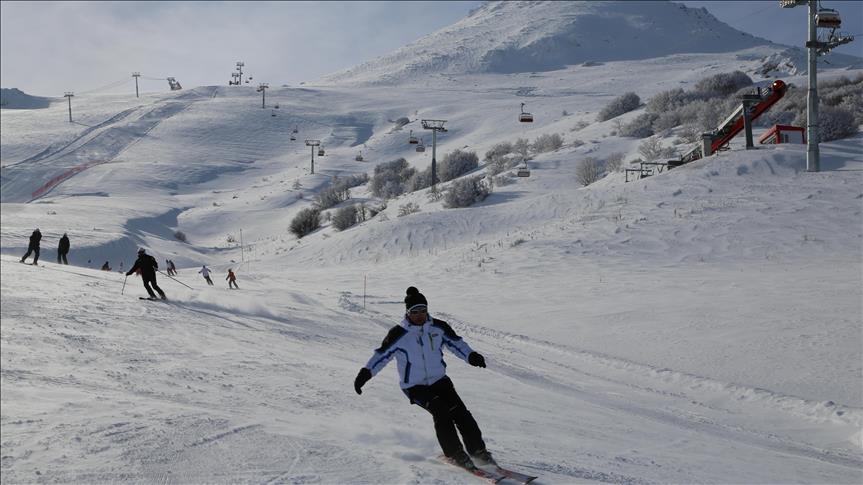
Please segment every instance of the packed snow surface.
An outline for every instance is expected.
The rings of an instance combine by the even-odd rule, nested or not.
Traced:
[[[717,156],[629,183],[617,172],[585,188],[576,182],[576,168],[586,157],[621,152],[634,159],[641,140],[613,136],[614,122],[595,123],[596,113],[622,92],[635,91],[644,101],[659,91],[689,86],[708,74],[760,68],[763,51],[681,53],[529,73],[476,73],[369,88],[334,84],[268,90],[266,110],[252,87],[202,86],[166,94],[75,97],[75,123],[68,123],[66,104],[2,112],[2,205],[0,405],[2,482],[279,483],[480,483],[473,477],[439,462],[431,417],[401,394],[393,364],[354,394],[353,378],[392,326],[402,318],[405,288],[415,285],[428,298],[431,315],[449,322],[489,364],[481,370],[447,354],[448,371],[498,461],[539,477],[536,483],[860,483],[863,478],[863,349],[863,136],[821,144],[822,172],[807,173],[805,145],[761,145],[747,152],[739,139]],[[419,154],[407,142],[409,130],[431,144],[420,119],[446,119],[448,131],[438,136],[437,160],[457,148],[484,153],[496,143],[560,132],[567,145],[529,160],[530,177],[514,179],[471,208],[447,209],[426,190],[391,199],[381,214],[339,233],[330,224],[299,240],[287,231],[292,218],[337,176],[372,172],[376,164],[403,157],[420,170],[431,164],[431,150]],[[138,247],[179,267],[175,279],[157,275],[169,301],[146,301],[140,278],[126,275]],[[18,264],[35,227],[43,233],[39,266]],[[65,231],[71,239],[70,266],[56,264],[56,242]],[[308,139],[321,139],[326,150],[311,175]],[[379,204],[363,185],[352,189],[350,203]],[[529,126],[516,121],[522,101],[537,119]],[[203,263],[214,270],[212,288],[197,274]],[[227,269],[237,272],[240,290],[227,290]],[[411,122],[398,130],[392,121],[402,116]],[[860,70],[825,71],[825,78]],[[420,211],[398,216],[412,202]],[[799,74],[783,80],[804,85]],[[114,271],[97,270],[107,260]]]

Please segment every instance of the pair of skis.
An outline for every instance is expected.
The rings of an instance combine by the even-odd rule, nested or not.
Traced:
[[[497,484],[503,480],[510,479],[527,485],[538,477],[528,475],[502,467],[494,461],[483,466],[486,468],[481,468],[475,465],[471,467],[463,467],[453,462],[445,456],[441,456],[439,460],[462,469],[493,484]]]

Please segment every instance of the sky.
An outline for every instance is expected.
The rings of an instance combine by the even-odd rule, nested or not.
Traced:
[[[20,2],[2,1],[0,5],[0,85],[5,88],[18,88],[32,95],[59,96],[68,91],[83,94],[135,89],[131,72],[140,72],[139,86],[142,91],[166,91],[165,77],[174,76],[185,86],[227,84],[238,60],[245,63],[244,73],[252,76],[252,84],[266,82],[272,85],[294,85],[374,59],[457,21],[482,2],[473,1],[457,2]],[[776,0],[757,1],[683,1],[689,7],[707,7],[716,17],[738,29],[781,43],[800,46],[806,33],[805,8],[780,9]],[[843,16],[843,30],[856,35],[859,40],[836,51],[863,56],[863,3],[833,0],[822,5],[839,10]]]

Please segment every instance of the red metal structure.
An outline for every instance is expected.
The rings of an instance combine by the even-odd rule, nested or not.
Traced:
[[[743,104],[741,103],[729,117],[725,119],[711,135],[711,154],[724,148],[734,137],[742,131],[744,127]],[[777,80],[772,83],[771,87],[765,90],[759,89],[758,96],[760,100],[751,109],[749,114],[750,120],[754,121],[769,108],[783,97],[787,89],[786,84],[781,80]],[[671,168],[697,160],[703,157],[702,146],[697,146],[678,160],[669,161],[667,165]]]
[[[805,128],[787,125],[774,125],[759,138],[759,144],[801,143],[806,144]]]

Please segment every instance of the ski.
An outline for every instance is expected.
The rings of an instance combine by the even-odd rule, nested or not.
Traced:
[[[439,460],[446,464],[451,465],[460,469],[464,470],[473,475],[483,479],[492,484],[497,484],[508,477],[503,474],[485,470],[475,466],[468,468],[458,465],[445,456],[440,456]]]
[[[496,463],[490,463],[489,466],[493,467],[494,471],[501,475],[524,484],[528,484],[539,477],[535,476],[532,476],[502,467]]]
[[[140,297],[139,298],[140,300],[159,301],[165,301],[165,300],[158,298]]]

